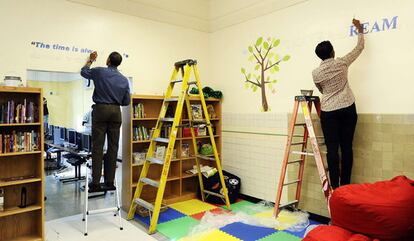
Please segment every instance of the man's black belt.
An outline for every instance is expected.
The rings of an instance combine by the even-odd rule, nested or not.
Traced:
[[[120,106],[120,104],[116,103],[94,103],[97,105],[113,105]]]

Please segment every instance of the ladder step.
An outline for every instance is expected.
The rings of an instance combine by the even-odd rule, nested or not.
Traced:
[[[302,145],[306,143],[307,142],[301,141],[303,142],[292,142],[291,145]]]
[[[161,138],[159,137],[152,140],[155,140],[153,141],[165,143],[169,143],[169,139],[167,138]]]
[[[291,185],[292,184],[299,183],[300,181],[300,179],[296,179],[298,180],[294,180],[283,184],[283,186]]]
[[[159,159],[155,158],[149,158],[146,160],[154,164],[164,165],[162,164],[164,164],[164,160]]]
[[[206,190],[203,191],[203,192],[210,195],[216,196],[221,198],[225,198],[224,195],[217,193]]]
[[[213,157],[211,157],[203,155],[198,154],[198,155],[195,156],[198,158],[200,158],[206,160],[214,161],[217,160]]]
[[[178,101],[178,98],[167,98],[163,101],[168,102],[173,102]]]
[[[294,151],[291,151],[292,154],[306,155],[310,156],[314,156],[314,154],[309,152]]]
[[[175,81],[171,81],[171,83],[180,83],[184,81],[182,80],[173,80]]]
[[[198,83],[195,81],[191,81],[193,82],[188,82],[188,85],[194,85]]]
[[[295,123],[295,126],[306,126],[306,123]]]
[[[192,120],[192,123],[195,124],[207,124],[207,121],[205,120]]]
[[[302,160],[303,159],[296,159],[298,160],[294,160],[288,161],[288,164],[300,163]]]
[[[154,209],[154,205],[142,199],[138,198],[133,201],[140,206],[141,206],[150,211],[153,211]]]
[[[157,188],[159,187],[159,182],[148,178],[140,178],[140,181],[147,184]]]
[[[290,205],[298,203],[298,200],[295,200],[284,204],[280,204],[279,207],[279,208],[283,208],[288,206],[292,206]]]
[[[170,117],[166,117],[168,118],[160,118],[160,121],[169,122],[173,122],[174,120],[174,118]]]
[[[327,151],[320,150],[320,153],[323,154],[327,154]],[[307,149],[308,153],[314,151],[312,150],[308,150]],[[313,154],[313,153],[312,152],[312,154]]]
[[[112,207],[110,208],[99,209],[93,210],[89,210],[87,211],[87,215],[100,214],[100,213],[115,212],[119,210],[118,207]]]

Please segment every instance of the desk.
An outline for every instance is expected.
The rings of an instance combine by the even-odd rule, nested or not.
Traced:
[[[51,153],[55,153],[57,154],[56,161],[56,166],[48,167],[45,166],[45,169],[50,171],[53,170],[58,170],[62,168],[63,167],[62,163],[61,154],[62,150],[58,149],[53,149],[53,150],[49,152],[49,151],[52,147],[50,146],[53,145],[53,141],[51,140],[45,140],[44,144],[45,146],[46,157],[45,161],[51,161],[56,158],[52,158],[50,154]]]
[[[59,145],[56,145],[50,142],[46,142],[45,144],[46,144],[50,147],[55,148],[57,151],[57,158],[58,163],[61,163],[61,152],[67,152],[75,156],[74,161],[71,161],[71,159],[68,160],[68,163],[75,167],[75,176],[72,178],[63,178],[59,180],[64,183],[77,181],[84,180],[85,178],[86,177],[81,175],[81,166],[82,164],[87,162],[87,160],[91,157],[91,153],[85,152],[80,152],[77,150]]]

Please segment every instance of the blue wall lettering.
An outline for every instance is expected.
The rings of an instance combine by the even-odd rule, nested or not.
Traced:
[[[372,23],[368,22],[362,23],[363,29],[363,33],[365,34],[390,30],[391,29],[396,29],[397,27],[398,21],[398,16],[393,16],[390,21],[388,18],[384,18],[381,20],[376,21]],[[350,36],[353,36],[358,34],[357,30],[354,25],[350,26]]]
[[[53,44],[46,43],[38,41],[32,41],[31,44],[33,47],[41,49],[56,51],[68,52],[72,52],[85,54],[86,53],[88,54],[93,52],[93,50],[88,48],[82,48],[75,46],[68,46],[60,44],[55,43]],[[123,57],[128,58],[129,56],[130,55],[126,53],[122,53]]]

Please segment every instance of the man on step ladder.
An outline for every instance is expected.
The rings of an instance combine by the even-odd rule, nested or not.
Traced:
[[[146,158],[139,178],[138,183],[128,214],[128,220],[133,219],[138,205],[149,211],[150,219],[149,234],[155,233],[160,212],[173,152],[179,128],[186,127],[190,127],[193,145],[194,155],[196,163],[202,199],[204,201],[206,195],[214,195],[222,198],[225,200],[227,208],[230,209],[230,204],[221,166],[221,162],[219,158],[212,127],[200,81],[197,69],[197,61],[189,59],[175,63],[174,68],[161,109],[157,123],[151,139]],[[206,156],[198,154],[194,128],[195,124],[200,124],[199,120],[193,120],[188,90],[190,85],[196,85],[200,91],[198,100],[201,101],[203,112],[205,118],[204,123],[207,127],[208,133],[214,152],[214,157]],[[215,161],[220,178],[222,189],[222,193],[216,193],[204,190],[201,171],[200,170],[200,159],[206,160]],[[142,199],[141,196],[144,185],[147,185],[157,189],[155,201]],[[150,165],[162,165],[162,172],[159,180],[153,180],[147,177]],[[157,144],[166,146],[166,151],[164,159],[159,159],[154,157],[154,153]],[[162,138],[160,135],[164,124],[171,123],[171,130],[168,138]],[[189,121],[189,125],[180,125],[184,106],[185,103]],[[174,85],[181,82],[181,89],[178,97],[172,96]],[[175,102],[174,117],[166,117],[166,113],[169,106],[173,107]],[[194,73],[195,81],[190,83],[190,77],[192,71]],[[178,79],[178,74],[181,72],[182,79]]]

